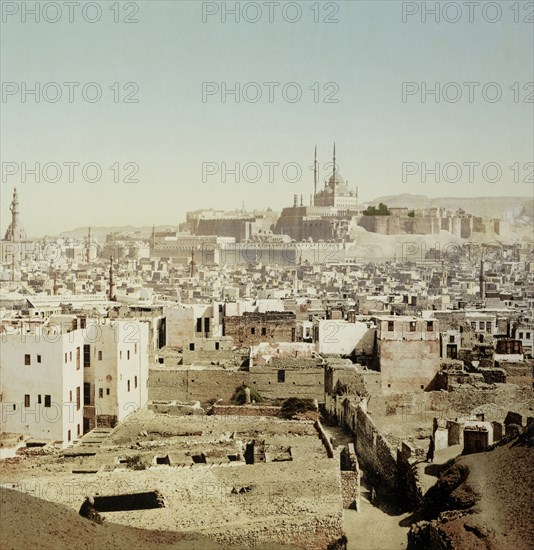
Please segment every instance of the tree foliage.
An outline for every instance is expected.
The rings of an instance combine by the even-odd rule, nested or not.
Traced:
[[[390,215],[390,212],[386,204],[382,203],[379,203],[379,204],[378,208],[377,208],[373,206],[369,206],[363,213],[364,215],[375,216],[383,216]]]

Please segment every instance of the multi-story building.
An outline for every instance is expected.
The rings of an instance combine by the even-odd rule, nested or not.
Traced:
[[[381,376],[382,389],[384,393],[420,390],[428,389],[440,368],[440,343],[439,324],[437,319],[406,316],[382,316],[377,318],[376,355]]]
[[[149,321],[129,319],[103,320],[88,320],[85,342],[83,348],[84,422],[84,432],[97,426],[114,426],[131,413],[145,405],[148,399],[148,376],[150,328]]]
[[[83,433],[83,408],[82,397],[84,374],[82,366],[82,357],[84,346],[84,333],[76,323],[66,330],[60,326],[39,322],[23,321],[2,326],[3,331],[1,336],[2,346],[0,357],[1,409],[1,431],[22,434],[34,439],[55,441],[64,448]]]

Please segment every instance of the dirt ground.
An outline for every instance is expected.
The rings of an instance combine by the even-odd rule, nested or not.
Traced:
[[[143,550],[217,550],[226,548],[230,550],[245,550],[245,547],[224,545],[197,534],[183,534],[166,531],[143,530],[107,522],[101,525],[90,522],[64,506],[42,500],[20,492],[7,489],[0,489],[0,549],[5,550],[21,550],[31,548],[46,550],[64,550],[68,549],[93,550],[97,548]],[[257,550],[294,550],[294,547],[275,544],[259,545]]]
[[[154,531],[173,531],[208,536],[223,546],[233,544],[248,547],[265,543],[294,544],[302,548],[323,548],[342,534],[343,522],[339,460],[329,459],[311,421],[290,421],[261,417],[167,416],[144,410],[130,418],[110,434],[102,438],[89,434],[74,451],[92,451],[94,456],[68,456],[60,454],[16,458],[0,462],[0,476],[4,484],[77,512],[86,495],[111,495],[158,491],[165,497],[165,508],[108,512],[104,514],[107,522]],[[269,446],[291,448],[291,459],[246,464],[244,460],[231,461],[228,457],[236,454],[237,443],[253,440],[264,440]],[[145,469],[132,470],[124,461],[130,457],[140,457]],[[156,464],[158,457],[168,457],[171,464]],[[206,463],[196,463],[192,458],[205,454]]]

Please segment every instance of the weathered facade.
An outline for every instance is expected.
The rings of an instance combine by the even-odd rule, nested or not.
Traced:
[[[256,345],[262,342],[294,342],[296,339],[296,315],[292,312],[268,312],[262,313],[250,312],[246,312],[241,316],[228,316],[223,318],[223,335],[232,337],[236,345],[243,346],[249,346]]]

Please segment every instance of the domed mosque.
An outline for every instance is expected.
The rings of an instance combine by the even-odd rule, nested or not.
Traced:
[[[323,190],[317,191],[318,176],[317,148],[315,148],[314,169],[314,194],[310,196],[310,206],[304,206],[302,195],[298,205],[298,195],[294,196],[294,206],[284,208],[274,230],[276,234],[287,235],[295,241],[333,241],[342,242],[348,238],[349,228],[352,218],[358,214],[358,189],[351,190],[346,182],[339,172],[336,162],[336,148],[334,142],[332,169],[331,175],[325,180]]]
[[[358,203],[358,199],[357,190],[350,190],[342,175],[338,172],[336,162],[336,148],[334,142],[333,159],[333,172],[325,181],[325,188],[314,195],[314,206],[321,206],[338,208],[344,210],[357,211]]]

